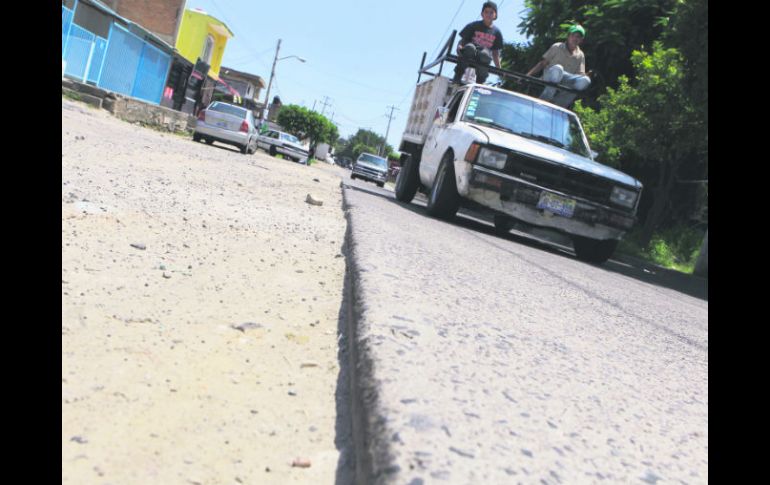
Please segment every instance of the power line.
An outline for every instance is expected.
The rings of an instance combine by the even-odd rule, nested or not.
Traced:
[[[446,41],[445,37],[463,6],[466,0],[462,0],[459,7],[450,21],[446,29],[434,51],[431,55],[430,60],[434,58],[438,50]],[[451,50],[451,45],[450,48]]]
[[[354,80],[349,79],[339,75],[329,73],[321,69],[314,65],[309,65],[308,67],[326,76],[337,78],[349,83],[353,84],[369,89],[391,94],[398,94],[397,92],[384,89],[365,84]]]
[[[270,70],[265,63],[261,59],[261,54],[255,54],[255,50],[251,46],[240,40],[240,37],[234,36],[233,39],[239,43],[246,50],[255,55],[255,57],[263,66],[266,70]],[[211,0],[213,5],[218,11],[224,21],[230,26],[234,28],[235,24],[231,22],[225,15],[222,9],[215,0]],[[271,48],[266,51],[267,53],[273,49]]]

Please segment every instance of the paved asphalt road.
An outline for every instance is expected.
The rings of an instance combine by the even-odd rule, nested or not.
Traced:
[[[576,260],[569,245],[552,244],[521,235],[495,236],[491,225],[475,217],[460,217],[451,223],[429,218],[418,199],[410,205],[397,202],[391,193],[372,184],[345,178],[343,182],[348,221],[351,309],[354,387],[359,479],[375,483],[421,484],[427,483],[708,483],[708,292],[704,280],[617,261],[596,267]]]

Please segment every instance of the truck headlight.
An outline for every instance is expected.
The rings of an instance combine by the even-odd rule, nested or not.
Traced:
[[[638,195],[638,192],[615,186],[613,189],[611,194],[610,201],[615,204],[631,209],[635,206]]]
[[[477,162],[483,165],[500,170],[504,169],[507,157],[507,154],[502,152],[497,151],[486,148],[482,148],[479,153]]]

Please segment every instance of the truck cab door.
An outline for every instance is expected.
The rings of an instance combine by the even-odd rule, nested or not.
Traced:
[[[458,119],[459,108],[466,90],[459,90],[452,97],[444,107],[438,108],[436,115],[436,119],[426,139],[420,166],[420,178],[429,185],[432,185],[439,164],[445,152],[451,144],[451,129],[456,119]]]

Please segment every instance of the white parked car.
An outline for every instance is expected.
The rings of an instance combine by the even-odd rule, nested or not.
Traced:
[[[258,133],[254,116],[250,110],[222,102],[214,102],[199,113],[192,139],[197,142],[203,140],[210,145],[215,141],[238,147],[243,154],[251,154],[256,151]]]
[[[272,156],[279,154],[301,164],[307,164],[308,151],[294,135],[274,130],[271,130],[258,137],[258,147],[266,151]]]

